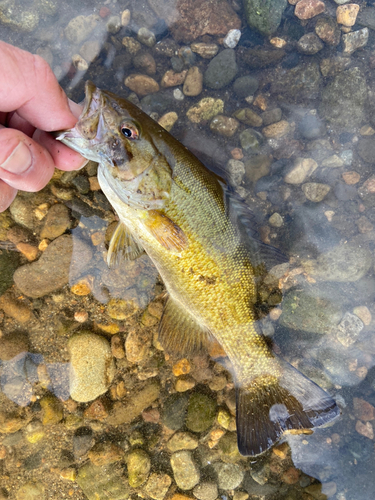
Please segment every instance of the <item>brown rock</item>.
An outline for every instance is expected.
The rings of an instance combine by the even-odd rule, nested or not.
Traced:
[[[14,433],[21,429],[27,422],[17,415],[12,413],[6,413],[0,410],[0,433],[9,434]]]
[[[203,75],[200,70],[197,66],[194,66],[189,69],[185,79],[183,87],[183,93],[187,96],[195,96],[199,95],[202,91],[203,87]]]
[[[325,3],[320,0],[300,0],[297,4],[294,12],[296,16],[300,19],[309,19],[325,11]]]
[[[235,112],[233,116],[242,122],[248,125],[255,127],[261,127],[263,123],[263,121],[261,117],[254,111],[250,108],[241,108]]]
[[[64,233],[71,225],[71,221],[68,208],[62,204],[56,204],[51,207],[47,214],[44,221],[44,225],[41,231],[40,236],[41,239],[46,238],[53,240]]]
[[[142,417],[145,422],[154,423],[158,423],[160,420],[160,413],[158,409],[156,408],[151,408],[144,410],[142,413]]]
[[[109,400],[105,397],[100,397],[93,402],[84,412],[84,417],[89,419],[98,420],[100,421],[105,419],[108,415],[110,408],[110,404]]]
[[[29,306],[21,301],[16,299],[10,292],[3,294],[0,298],[0,308],[9,316],[15,319],[21,323],[27,323],[33,318],[33,314]]]
[[[146,329],[132,329],[129,333],[127,337],[125,342],[125,346],[126,356],[129,362],[134,363],[138,363],[143,360],[147,358],[152,341],[151,333]]]
[[[124,343],[121,337],[122,336],[115,334],[111,339],[111,347],[112,355],[117,359],[122,359],[126,356],[125,355]]]
[[[369,421],[364,424],[364,423],[359,420],[358,420],[355,427],[356,431],[360,434],[372,440],[374,437],[374,433],[373,428],[370,422]]]
[[[262,129],[262,132],[266,138],[280,138],[286,135],[290,131],[290,127],[289,123],[285,120],[282,120],[282,121],[272,124]]]
[[[360,178],[360,174],[354,171],[347,171],[349,172],[344,172],[342,175],[344,182],[349,185],[353,185],[359,182]]]
[[[2,361],[6,361],[10,360],[22,352],[27,352],[29,349],[29,343],[27,335],[19,332],[15,332],[11,334],[0,338],[0,358]]]
[[[16,246],[19,251],[26,257],[29,262],[35,261],[39,254],[39,250],[38,247],[26,242],[21,242],[16,245]]]
[[[234,135],[237,130],[239,126],[239,122],[234,118],[228,117],[223,115],[219,115],[214,117],[210,124],[210,129],[214,132],[218,134],[226,137],[230,137]]]
[[[88,457],[94,465],[99,466],[107,465],[113,463],[120,461],[124,455],[124,450],[115,444],[110,442],[105,442],[103,443],[97,443],[88,453]]]
[[[204,35],[226,35],[230,29],[241,29],[241,21],[227,1],[213,2],[209,0],[169,0],[165,0],[161,3],[160,0],[149,0],[148,2],[151,7],[159,17],[165,20],[170,29],[175,40],[187,43],[191,42]]]
[[[356,222],[357,225],[360,233],[364,234],[372,231],[374,227],[373,225],[370,221],[366,216],[361,216]]]
[[[128,76],[125,80],[125,85],[138,95],[142,97],[159,91],[159,85],[152,77],[141,74],[133,74]]]
[[[161,82],[161,87],[164,88],[182,85],[185,79],[187,74],[187,70],[183,70],[182,72],[178,73],[177,73],[172,70],[168,70],[163,76]]]
[[[294,484],[298,482],[299,480],[300,475],[300,471],[294,467],[290,467],[288,470],[283,473],[282,477],[282,481],[287,484]]]
[[[16,245],[21,242],[27,242],[31,240],[32,240],[33,236],[31,232],[27,229],[19,226],[14,226],[8,230],[6,234],[6,236],[8,240]]]
[[[144,71],[147,75],[154,75],[156,72],[156,64],[155,60],[151,54],[147,52],[139,52],[134,56],[133,61],[134,66],[136,69]]]
[[[217,44],[211,43],[204,43],[198,42],[197,43],[193,43],[190,47],[192,51],[198,54],[203,58],[207,59],[211,59],[218,53],[219,47]]]
[[[370,421],[375,419],[375,407],[363,399],[354,397],[353,400],[354,414],[356,418],[361,420],[365,422]]]
[[[315,32],[321,40],[328,44],[333,46],[337,46],[340,42],[341,32],[339,28],[334,19],[330,17],[325,17],[318,19],[315,28]]]
[[[191,372],[191,365],[188,359],[184,358],[173,365],[172,369],[173,373],[176,377],[181,375],[185,375]]]

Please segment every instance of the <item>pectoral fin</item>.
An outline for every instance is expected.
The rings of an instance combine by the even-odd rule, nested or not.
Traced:
[[[169,354],[181,356],[190,356],[200,351],[210,343],[211,335],[209,331],[204,328],[176,301],[169,297],[166,304],[160,323],[159,330],[158,339],[163,347]]]
[[[119,222],[112,236],[108,250],[107,263],[109,267],[114,267],[120,264],[121,260],[134,260],[144,252],[144,249],[136,242],[131,234],[123,223]]]
[[[188,243],[188,239],[182,229],[169,218],[158,210],[149,210],[144,220],[144,224],[157,241],[165,248],[170,251],[179,253],[187,247]]]

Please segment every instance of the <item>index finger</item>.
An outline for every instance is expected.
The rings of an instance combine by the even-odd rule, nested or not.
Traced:
[[[68,100],[66,95],[60,86],[48,63],[38,56],[0,41],[0,66],[2,73],[0,89],[0,110],[6,112],[17,110],[19,115],[37,128],[47,131],[59,130],[73,127],[77,120],[69,108]]]

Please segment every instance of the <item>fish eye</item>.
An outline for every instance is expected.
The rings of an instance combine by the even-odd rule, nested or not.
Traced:
[[[135,126],[132,124],[128,123],[125,123],[121,124],[120,129],[121,133],[128,139],[134,140],[139,138],[139,133]]]

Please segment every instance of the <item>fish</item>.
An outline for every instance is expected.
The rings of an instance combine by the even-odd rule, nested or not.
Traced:
[[[149,256],[164,282],[168,296],[159,327],[159,341],[167,353],[186,357],[218,343],[233,374],[236,391],[236,416],[238,449],[243,456],[258,456],[278,442],[285,432],[316,428],[333,420],[341,413],[335,401],[329,394],[287,362],[275,354],[261,331],[255,310],[260,265],[270,268],[278,259],[280,252],[256,238],[249,222],[249,210],[241,199],[237,198],[223,179],[206,168],[195,156],[167,131],[134,104],[108,91],[98,89],[93,82],[86,82],[84,108],[74,128],[60,132],[58,139],[90,160],[98,162],[98,180],[102,190],[120,219],[108,247],[108,263],[113,266],[122,261],[135,259],[144,252]]]

